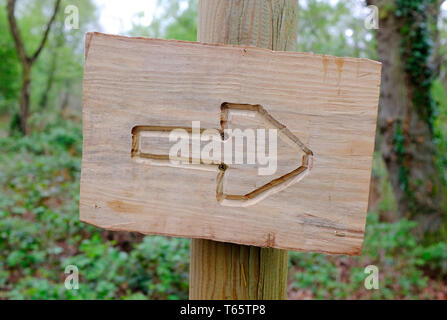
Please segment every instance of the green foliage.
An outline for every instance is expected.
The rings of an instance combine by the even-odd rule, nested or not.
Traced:
[[[434,123],[434,134],[437,153],[436,159],[440,170],[438,171],[442,174],[444,181],[444,185],[447,185],[447,171],[442,169],[447,168],[447,91],[440,80],[436,80],[433,84],[431,92],[433,97],[438,105],[438,115]]]
[[[14,137],[0,138],[0,148],[5,151],[0,156],[0,253],[5,259],[0,259],[0,298],[25,299],[187,299],[189,256],[189,240],[147,236],[140,242],[133,242],[130,248],[123,249],[118,241],[108,241],[102,230],[80,223],[78,217],[80,162],[82,139],[81,128],[76,122],[56,120],[51,122],[41,131],[26,137]],[[291,253],[291,291],[302,290],[317,298],[417,298],[430,282],[429,273],[441,281],[447,274],[447,247],[443,242],[426,247],[420,245],[411,232],[417,223],[404,220],[393,223],[380,222],[378,212],[369,214],[362,257],[335,257],[310,253]],[[364,268],[369,264],[377,265],[380,270],[381,290],[368,292],[364,287]],[[80,272],[80,290],[66,290],[64,286],[65,267],[69,265],[76,265]],[[375,174],[382,174],[376,163]],[[378,206],[383,210],[389,209],[385,206]]]
[[[33,111],[39,111],[44,108],[47,109],[60,109],[64,108],[64,100],[67,94],[72,105],[80,107],[81,103],[82,87],[84,52],[84,38],[86,30],[97,29],[97,15],[96,8],[92,0],[77,0],[75,5],[79,8],[79,29],[66,29],[64,25],[65,19],[64,8],[68,5],[73,5],[72,1],[68,0],[63,0],[61,6],[61,10],[57,16],[52,28],[47,45],[42,53],[33,69],[32,105]]]
[[[413,88],[412,95],[413,103],[421,119],[428,123],[433,131],[433,125],[436,114],[436,104],[431,95],[431,89],[434,78],[434,70],[429,61],[431,57],[433,46],[432,33],[430,23],[437,23],[429,21],[429,10],[436,0],[396,0],[396,5],[395,16],[401,20],[402,24],[400,31],[402,37],[401,52],[409,82],[411,83]]]
[[[364,242],[362,256],[358,257],[334,257],[312,253],[291,253],[292,285],[293,290],[307,290],[317,299],[327,299],[366,298],[370,299],[429,298],[429,296],[421,296],[421,292],[426,288],[429,282],[429,276],[425,271],[432,271],[439,280],[447,276],[447,245],[443,243],[438,243],[427,247],[421,246],[411,232],[416,226],[415,222],[404,219],[394,223],[386,223],[380,222],[378,213],[368,213],[366,236]],[[379,269],[380,289],[370,291],[365,289],[364,284],[366,276],[363,269],[369,265],[376,265]]]
[[[447,245],[443,242],[436,243],[427,246],[421,243],[413,234],[412,230],[417,227],[417,223],[406,219],[398,220],[392,223],[381,221],[381,217],[386,217],[388,212],[394,215],[396,206],[385,165],[382,160],[380,155],[376,153],[373,165],[373,174],[378,181],[378,190],[380,194],[380,201],[375,205],[375,209],[368,213],[362,255],[358,257],[334,256],[312,253],[289,253],[291,258],[290,266],[292,297],[294,292],[305,292],[307,297],[322,299],[404,299],[436,298],[436,287],[443,284],[447,278]],[[376,265],[379,270],[379,290],[366,290],[363,283],[368,275],[363,272],[368,265]]]
[[[182,1],[186,4],[186,8],[182,9],[180,5],[181,2],[176,0],[161,1],[159,0],[157,4],[161,10],[160,14],[154,16],[152,21],[149,27],[137,24],[134,24],[132,30],[130,30],[129,34],[135,36],[147,36],[157,38],[173,39],[191,41],[196,41],[197,35],[197,14],[198,0],[192,0]]]
[[[0,259],[0,298],[25,299],[139,299],[143,298],[156,299],[178,299],[187,297],[188,255],[189,241],[182,239],[170,239],[162,237],[147,237],[140,243],[133,243],[130,251],[124,251],[117,242],[105,240],[102,236],[103,231],[79,222],[78,211],[80,167],[82,136],[80,125],[69,121],[59,120],[50,123],[40,132],[34,131],[30,136],[0,138],[0,149],[5,152],[0,153],[0,255],[6,259]],[[66,265],[77,265],[80,271],[80,290],[66,290],[64,286],[64,272]]]
[[[9,32],[0,32],[0,115],[6,111],[12,111],[15,107],[15,103],[17,99],[20,82],[20,69],[18,60],[13,42]],[[6,10],[0,9],[0,30],[9,30],[7,19]],[[0,8],[4,7],[5,5],[4,1],[0,1]]]
[[[60,108],[65,96],[71,97],[72,104],[81,105],[81,84],[83,68],[83,40],[86,30],[96,25],[96,8],[92,0],[79,0],[74,4],[78,7],[80,14],[79,29],[70,30],[65,28],[64,23],[65,17],[64,8],[73,2],[69,0],[62,0],[61,8],[52,27],[47,44],[35,64],[32,71],[31,108],[34,112],[42,108],[40,101],[44,101],[45,108],[49,109]],[[21,83],[21,67],[16,52],[15,46],[9,31],[6,8],[6,0],[0,0],[0,30],[5,31],[0,33],[0,114],[5,113],[11,114],[11,127],[16,126],[18,103],[18,95]],[[31,0],[18,0],[15,15],[17,19],[27,54],[29,55],[34,52],[40,43],[44,29],[54,6],[54,0],[35,1]]]
[[[360,1],[356,0],[349,0],[339,1],[335,4],[329,1],[308,0],[306,1],[299,1],[298,21],[299,25],[298,48],[299,51],[312,52],[323,54],[328,54],[337,56],[366,57],[374,59],[376,57],[375,40],[370,30],[366,29],[364,25],[363,17],[355,13],[355,9],[361,5]],[[344,32],[349,29],[353,35],[347,36]]]

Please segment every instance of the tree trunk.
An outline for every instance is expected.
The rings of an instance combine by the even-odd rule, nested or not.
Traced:
[[[30,101],[31,79],[31,70],[32,64],[22,64],[22,82],[20,94],[19,118],[20,130],[24,135],[28,135],[28,119],[30,112]]]
[[[57,67],[57,61],[58,55],[56,49],[54,49],[54,53],[52,55],[51,63],[50,68],[48,72],[48,76],[47,80],[46,87],[41,98],[39,105],[41,109],[45,109],[47,106],[48,102],[48,98],[52,89],[54,81],[56,71]]]
[[[32,75],[31,72],[33,65],[41,53],[47,41],[51,27],[55,19],[62,0],[56,0],[54,6],[54,10],[52,15],[46,26],[43,36],[38,47],[32,55],[27,55],[17,22],[15,16],[16,0],[7,0],[7,6],[8,20],[11,34],[14,41],[18,57],[22,66],[22,82],[20,98],[19,115],[19,128],[22,134],[28,134],[28,126],[27,122],[30,112],[30,95]]]
[[[66,116],[70,101],[70,96],[71,84],[69,80],[66,80],[65,91],[63,95],[63,97],[61,105],[61,113],[63,118],[66,118]]]
[[[190,290],[190,299],[286,299],[288,256],[287,251],[270,248],[262,248],[211,241],[207,240],[193,239],[191,245]],[[283,51],[296,50],[298,5],[296,0],[200,0],[198,15],[198,41],[203,42],[254,46]]]
[[[378,5],[380,12],[380,28],[377,33],[379,59],[383,64],[380,112],[379,110],[380,150],[387,166],[397,202],[399,217],[406,217],[420,222],[416,233],[426,236],[440,233],[445,215],[445,203],[444,188],[440,172],[435,160],[436,150],[434,142],[433,121],[435,114],[432,109],[430,90],[432,67],[430,53],[430,40],[423,37],[432,37],[433,33],[423,29],[434,19],[428,5],[432,1],[418,0],[421,4],[426,4],[425,10],[419,12],[412,10],[406,11],[396,0],[391,8],[389,1],[371,0],[367,4]],[[404,31],[411,30],[409,34]]]

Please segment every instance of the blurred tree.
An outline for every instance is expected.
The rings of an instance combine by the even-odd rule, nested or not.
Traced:
[[[55,17],[45,45],[31,70],[32,86],[30,92],[29,117],[27,123],[30,128],[37,124],[41,127],[47,122],[55,120],[59,112],[53,112],[55,108],[64,114],[76,108],[80,110],[82,102],[82,80],[84,52],[84,36],[86,31],[98,28],[97,9],[93,0],[77,0],[76,5],[79,15],[79,25],[73,28],[65,24],[65,20],[70,18],[70,12],[65,13],[63,9],[74,3],[70,0],[61,0],[59,13]],[[11,123],[11,132],[17,131],[20,127],[20,119],[17,106],[19,103],[22,65],[19,59],[14,41],[10,32],[0,33],[0,87],[0,112],[12,114]],[[27,52],[37,48],[42,40],[42,28],[48,23],[49,15],[54,9],[54,0],[44,0],[40,1],[28,0],[17,1],[15,17],[19,29],[26,32],[21,33],[22,42]],[[0,30],[9,30],[8,22],[7,0],[0,0]],[[34,112],[45,110],[50,111],[45,113],[45,117],[41,117],[39,112]]]
[[[54,82],[56,70],[57,68],[59,51],[58,48],[63,47],[65,40],[65,36],[62,28],[56,28],[53,33],[54,35],[54,45],[49,47],[49,49],[51,56],[50,64],[49,64],[47,81],[45,85],[45,89],[41,97],[39,104],[42,109],[46,107],[48,103],[48,97]]]
[[[348,0],[340,1],[334,4],[330,1],[310,0],[299,0],[300,7],[299,14],[299,24],[298,51],[310,52],[340,56],[376,58],[375,40],[371,31],[364,27],[364,18],[360,12],[364,8],[361,1],[357,0]]]
[[[47,41],[50,30],[60,6],[61,0],[55,0],[53,10],[49,20],[45,27],[43,35],[37,48],[30,56],[27,52],[17,22],[15,15],[16,0],[8,0],[7,8],[8,12],[8,19],[10,30],[22,68],[22,80],[20,92],[19,125],[20,132],[26,135],[28,131],[27,121],[29,116],[30,102],[30,95],[32,79],[32,75],[31,73],[33,65],[41,53]]]
[[[380,27],[377,31],[378,55],[383,64],[381,95],[381,106],[379,114],[379,129],[382,136],[380,143],[382,155],[388,168],[390,178],[398,205],[398,217],[409,217],[419,222],[418,233],[429,239],[440,235],[444,224],[446,203],[445,188],[436,159],[436,152],[434,124],[437,116],[436,105],[431,94],[431,88],[437,73],[433,45],[436,41],[437,23],[441,0],[366,0],[367,4],[378,6],[380,14]]]
[[[437,47],[439,51],[438,52],[440,68],[440,80],[447,92],[447,12],[445,9],[440,17],[439,26],[439,31]]]
[[[158,0],[157,4],[158,14],[154,15],[153,19],[149,27],[144,25],[134,24],[132,30],[130,30],[129,34],[135,36],[145,36],[157,38],[174,39],[191,41],[195,41],[197,36],[197,14],[198,0],[185,0],[181,1],[175,0]]]
[[[12,111],[12,106],[17,98],[20,85],[18,80],[20,76],[20,64],[16,52],[15,45],[9,32],[0,32],[0,109],[0,113],[4,113],[6,111]],[[0,30],[8,30],[8,25],[6,10],[1,10],[5,6],[0,0]]]
[[[96,8],[92,0],[76,0],[76,6],[79,11],[79,29],[74,29],[65,27],[65,20],[68,16],[61,14],[57,15],[45,49],[35,67],[36,76],[34,79],[36,85],[33,90],[32,97],[38,104],[40,110],[53,108],[57,106],[60,111],[64,112],[70,104],[80,107],[81,103],[81,95],[83,67],[84,39],[85,34],[88,30],[98,28],[97,20]],[[61,8],[65,8],[73,2],[70,0],[62,0]]]

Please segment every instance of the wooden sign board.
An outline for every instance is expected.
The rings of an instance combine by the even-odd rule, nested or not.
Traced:
[[[278,52],[257,48],[114,36],[90,32],[86,38],[86,55],[84,85],[83,129],[84,139],[81,181],[80,216],[82,221],[107,229],[192,238],[201,238],[264,247],[354,255],[360,253],[364,234],[374,145],[380,82],[381,64],[367,59],[344,58],[295,52]],[[187,155],[189,163],[169,161],[168,154],[173,142],[168,139],[171,131],[177,128],[191,136],[192,146],[195,134],[221,135],[222,143],[232,139],[222,134],[229,127],[256,130],[263,128],[274,129],[277,134],[277,171],[260,175],[259,167],[200,159],[194,163],[193,156]],[[247,159],[259,149],[249,149],[247,144],[240,155]],[[204,141],[198,139],[198,148],[204,149]]]

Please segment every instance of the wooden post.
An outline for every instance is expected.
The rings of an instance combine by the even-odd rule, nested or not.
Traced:
[[[205,299],[250,299],[254,300],[263,299],[285,299],[287,286],[288,256],[287,251],[270,248],[261,248],[197,239],[193,239],[191,245],[190,288],[190,299],[198,300]],[[297,0],[199,0],[198,21],[198,41],[209,43],[230,44],[254,46],[280,51],[296,51],[297,36],[298,10]]]

